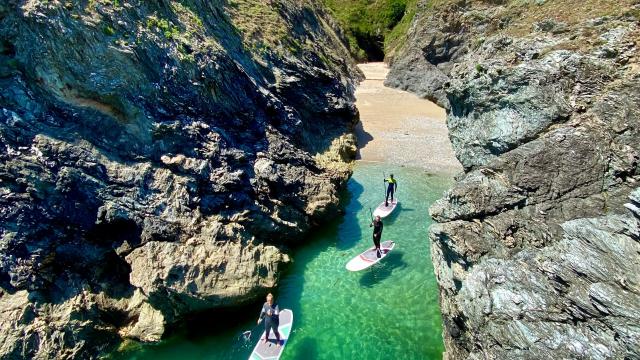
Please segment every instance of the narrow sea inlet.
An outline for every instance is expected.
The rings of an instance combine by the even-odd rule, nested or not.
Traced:
[[[420,168],[398,167],[376,163],[358,162],[345,192],[345,215],[322,227],[305,240],[305,244],[293,253],[293,264],[282,279],[275,295],[281,308],[291,308],[295,313],[294,330],[281,359],[441,359],[443,348],[437,286],[430,257],[428,230],[431,221],[427,209],[453,182],[449,176],[433,175]],[[255,329],[250,342],[245,342],[240,335],[242,331],[254,328],[259,310],[258,304],[254,313],[243,313],[235,326],[222,330],[213,318],[210,324],[198,324],[198,330],[177,334],[158,345],[133,348],[116,356],[125,359],[247,359],[262,331],[262,325]],[[353,257],[372,245],[369,208],[375,208],[384,196],[383,171],[387,175],[392,172],[398,180],[399,209],[384,221],[383,240],[396,240],[396,248],[382,261],[371,268],[360,272],[348,272],[344,265]]]
[[[356,130],[359,139],[360,153],[352,176],[342,194],[345,213],[311,233],[292,254],[293,263],[281,280],[275,295],[280,307],[292,309],[294,313],[294,329],[281,359],[407,359],[426,360],[442,358],[443,346],[438,290],[431,259],[428,229],[432,221],[427,210],[453,182],[453,174],[461,168],[448,141],[443,109],[410,93],[383,87],[383,81],[389,71],[383,62],[359,65],[367,79],[361,83],[357,92],[361,123]],[[264,328],[255,324],[261,304],[256,304],[255,309],[237,314],[224,313],[219,316],[187,322],[183,330],[157,345],[131,347],[115,356],[119,359],[248,359]],[[397,246],[387,257],[370,268],[359,272],[348,272],[345,267],[348,261],[373,245],[370,213],[384,198],[386,185],[383,180],[392,173],[398,181],[398,208],[385,220],[382,241],[394,240]],[[245,341],[240,334],[253,328],[251,340]]]

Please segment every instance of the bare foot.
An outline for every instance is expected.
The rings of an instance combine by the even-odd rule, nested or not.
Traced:
[[[267,340],[266,338],[262,338],[263,345],[264,344],[268,341]]]
[[[279,348],[280,348],[281,344],[280,346],[281,341],[279,340],[277,340],[276,343],[276,347]]]

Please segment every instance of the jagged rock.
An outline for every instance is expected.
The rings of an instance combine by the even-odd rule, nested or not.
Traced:
[[[92,358],[109,351],[124,337],[156,342],[168,328],[195,310],[250,303],[275,284],[289,259],[286,251],[312,226],[324,220],[338,204],[338,190],[348,178],[356,140],[350,134],[357,117],[353,94],[355,81],[361,77],[332,21],[321,6],[311,1],[244,2],[238,6],[216,1],[129,1],[103,2],[11,1],[0,4],[0,180],[0,358]],[[265,17],[251,17],[258,7]]]
[[[465,169],[453,187],[429,209],[437,223],[431,227],[432,257],[439,286],[447,359],[591,358],[598,359],[639,358],[640,283],[638,202],[640,114],[640,94],[637,51],[637,19],[627,15],[637,11],[637,4],[607,2],[588,15],[575,8],[571,22],[528,16],[528,12],[559,11],[570,2],[485,2],[451,1],[428,8],[422,1],[404,50],[394,59],[389,84],[417,92],[421,96],[439,99],[448,109],[448,125],[454,150]],[[438,39],[456,38],[455,47]],[[596,17],[599,11],[611,16]],[[429,84],[425,79],[442,79]]]
[[[143,304],[138,316],[138,320],[131,329],[124,330],[126,331],[120,334],[121,336],[129,338],[138,339],[145,342],[154,342],[160,340],[164,332],[164,316],[161,311],[157,310],[147,303]]]

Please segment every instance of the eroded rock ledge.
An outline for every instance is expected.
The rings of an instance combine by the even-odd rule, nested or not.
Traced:
[[[457,182],[429,211],[437,223],[431,227],[432,255],[440,290],[447,359],[640,358],[640,242],[638,216],[640,137],[640,97],[638,53],[638,17],[640,5],[633,1],[601,1],[586,8],[571,0],[557,1],[441,1],[435,5],[423,0],[404,51],[394,59],[388,83],[435,100],[447,108],[450,139],[465,172],[457,177]]]
[[[348,176],[355,142],[351,132],[357,112],[353,105],[354,81],[361,76],[351,62],[332,20],[313,1],[67,1],[10,0],[0,3],[0,260],[0,351],[1,358],[89,358],[107,350],[124,337],[156,342],[168,327],[194,311],[246,303],[277,283],[278,275],[289,260],[286,249],[337,206],[337,192]]]

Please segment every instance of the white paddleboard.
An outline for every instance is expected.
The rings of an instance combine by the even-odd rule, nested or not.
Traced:
[[[373,214],[374,218],[375,216],[379,216],[382,218],[384,218],[391,214],[395,209],[396,208],[398,203],[397,199],[392,200],[394,201],[389,201],[388,206],[385,206],[385,202],[384,201],[374,210]]]
[[[395,242],[390,240],[386,240],[380,244],[381,252],[381,256],[379,259],[377,256],[377,252],[374,246],[369,249],[355,257],[346,264],[346,269],[350,271],[359,271],[367,268],[375,264],[386,257],[389,252],[395,247]]]
[[[281,342],[279,347],[276,346],[276,338],[272,330],[270,331],[269,340],[264,344],[262,340],[266,333],[263,331],[261,336],[249,359],[250,360],[275,360],[279,359],[288,341],[288,339],[291,333],[293,321],[293,312],[287,308],[280,311],[279,318],[279,324],[278,329]]]

